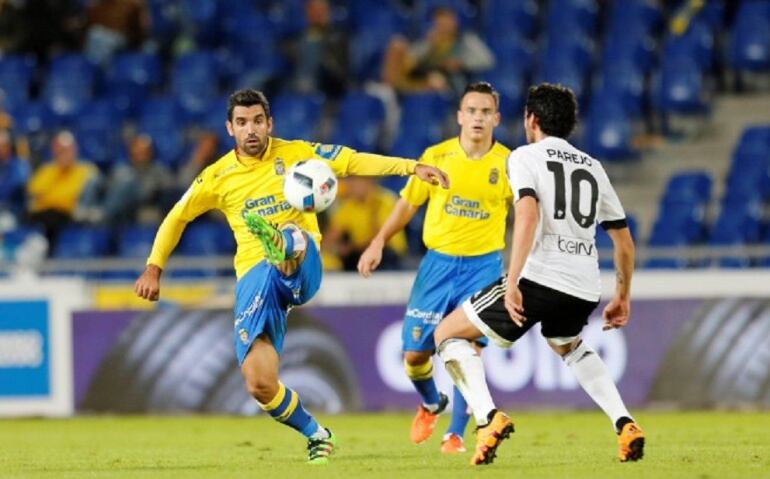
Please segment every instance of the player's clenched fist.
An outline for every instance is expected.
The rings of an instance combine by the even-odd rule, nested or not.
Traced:
[[[157,266],[151,264],[147,266],[145,270],[135,283],[135,293],[142,298],[151,301],[157,301],[159,298],[161,269]]]

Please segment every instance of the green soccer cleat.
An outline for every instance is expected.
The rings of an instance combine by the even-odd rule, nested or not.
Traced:
[[[337,437],[327,428],[326,430],[330,436],[325,439],[309,439],[307,447],[308,451],[308,464],[313,465],[323,465],[328,464],[328,458],[334,451],[337,446]]]
[[[267,221],[260,215],[255,213],[249,212],[244,217],[249,232],[259,240],[263,247],[267,261],[272,265],[276,265],[284,261],[286,257],[283,247],[284,240],[282,232],[275,226]]]

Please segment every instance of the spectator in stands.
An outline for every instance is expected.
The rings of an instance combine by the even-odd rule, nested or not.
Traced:
[[[154,162],[154,150],[152,140],[148,135],[139,135],[129,140],[129,162],[118,166],[114,169],[109,179],[104,202],[104,220],[111,225],[119,222],[136,221],[147,223],[158,223],[170,205],[170,198],[175,195],[175,182],[171,173],[165,165]]]
[[[79,19],[80,7],[80,2],[76,0],[29,0],[23,1],[0,1],[0,53],[7,52],[34,52],[40,60],[47,58],[53,53],[64,50],[69,50],[76,48],[79,38],[79,28],[81,23]]]
[[[292,61],[294,69],[293,86],[299,92],[322,92],[329,96],[334,98],[342,96],[347,89],[349,80],[348,47],[348,36],[345,30],[332,22],[330,5],[327,0],[307,0],[305,4],[305,13],[307,26],[304,32],[289,44],[288,56]]]
[[[124,49],[134,49],[139,48],[146,38],[149,24],[149,13],[144,0],[98,0],[90,5],[86,11],[86,26],[84,50],[89,59],[101,65],[108,64],[115,53]]]
[[[383,68],[383,81],[401,92],[428,91],[452,91],[460,94],[467,83],[470,75],[489,69],[494,65],[494,56],[485,43],[474,33],[460,31],[457,14],[451,8],[436,8],[433,14],[431,28],[423,39],[411,45],[402,37],[398,36],[392,39],[386,50]]]
[[[24,189],[30,175],[30,168],[29,163],[26,158],[21,158],[14,154],[12,136],[8,130],[0,129],[0,212],[6,211],[11,213],[18,219],[23,214],[24,196]]]
[[[32,175],[27,185],[28,203],[28,222],[43,228],[49,243],[54,244],[59,231],[73,220],[78,208],[88,209],[95,206],[100,179],[98,170],[92,163],[78,159],[78,148],[74,135],[66,130],[56,134],[51,141],[52,160],[38,168]]]
[[[188,188],[197,175],[206,167],[214,162],[222,153],[219,148],[219,138],[215,132],[210,130],[200,130],[198,137],[189,159],[184,165],[180,167],[176,175],[177,183],[177,187],[183,191]]]
[[[392,192],[378,185],[372,177],[349,177],[344,180],[344,193],[337,201],[336,207],[329,220],[329,224],[323,236],[324,249],[336,255],[338,262],[333,258],[324,258],[327,269],[343,269],[347,271],[356,271],[358,259],[382,226],[396,203],[397,198]],[[401,257],[407,252],[406,236],[402,229],[384,247],[382,264],[387,269],[398,269]]]

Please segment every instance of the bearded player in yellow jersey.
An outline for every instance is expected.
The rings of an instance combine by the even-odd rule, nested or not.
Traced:
[[[234,262],[237,279],[235,305],[234,340],[236,353],[247,389],[269,416],[307,436],[310,464],[326,464],[337,440],[328,429],[322,427],[303,407],[296,392],[284,386],[278,379],[279,358],[286,329],[286,315],[290,307],[307,302],[320,287],[321,265],[318,249],[320,234],[315,214],[299,212],[288,205],[283,194],[283,177],[288,168],[299,161],[314,158],[326,160],[337,176],[414,175],[429,183],[449,187],[446,175],[436,167],[405,159],[356,152],[340,145],[313,144],[297,140],[289,141],[271,137],[273,124],[268,101],[260,91],[247,89],[237,91],[229,97],[226,127],[235,140],[236,147],[202,172],[168,214],[160,226],[144,271],[136,282],[135,291],[142,298],[154,301],[159,299],[161,271],[188,223],[207,210],[218,209],[224,213],[236,239],[237,249]]]
[[[422,204],[428,202],[423,231],[423,240],[428,250],[420,265],[407,307],[402,333],[405,370],[423,400],[412,423],[410,438],[415,443],[421,443],[430,437],[440,414],[448,404],[448,396],[439,392],[433,379],[432,355],[435,351],[433,333],[440,320],[483,286],[499,277],[503,269],[501,252],[503,248],[508,208],[512,196],[506,179],[505,162],[510,150],[493,139],[493,131],[500,121],[498,94],[489,83],[479,82],[468,85],[463,94],[457,113],[457,121],[460,127],[460,136],[427,148],[419,161],[435,166],[448,173],[451,183],[450,189],[442,189],[410,180],[401,192],[401,198],[377,235],[359,260],[358,269],[367,278],[381,261],[383,245],[408,223]],[[469,418],[466,401],[455,387],[453,398],[453,410],[449,427],[442,441],[441,451],[445,453],[464,452],[463,435]],[[479,346],[486,345],[486,338],[481,338]]]

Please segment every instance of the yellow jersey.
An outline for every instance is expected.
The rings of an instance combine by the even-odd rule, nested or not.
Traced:
[[[356,201],[348,198],[341,198],[331,216],[330,221],[331,226],[348,233],[351,242],[356,248],[364,250],[372,239],[383,225],[396,204],[397,198],[394,193],[376,184],[373,190],[363,202]],[[386,243],[396,254],[402,254],[406,252],[407,246],[406,234],[403,230],[397,233]]]
[[[236,240],[237,248],[234,265],[238,279],[265,257],[261,244],[248,230],[242,215],[249,211],[254,211],[273,223],[280,224],[291,221],[309,233],[319,245],[321,236],[315,214],[300,212],[289,205],[283,194],[283,178],[288,168],[299,161],[314,158],[326,161],[337,176],[345,176],[349,174],[370,175],[405,175],[414,173],[416,162],[411,160],[361,153],[340,145],[316,144],[298,140],[289,141],[270,137],[266,151],[261,158],[245,157],[232,150],[202,172],[168,214],[159,228],[147,263],[164,268],[167,259],[179,240],[186,224],[208,210],[217,209],[223,212]]]
[[[90,163],[79,161],[68,168],[62,168],[54,162],[40,166],[34,173],[29,181],[27,188],[29,196],[29,208],[31,212],[35,212],[52,209],[71,214],[75,211],[80,197],[89,182],[98,177],[98,171],[94,165]]]
[[[428,201],[423,228],[423,240],[427,248],[444,254],[458,256],[476,256],[503,249],[505,245],[506,218],[512,194],[507,180],[505,166],[510,150],[498,142],[480,159],[469,159],[460,144],[459,137],[426,148],[419,161],[439,168],[448,174],[450,181],[450,189],[443,189],[411,178],[399,194],[412,206],[419,206]]]

